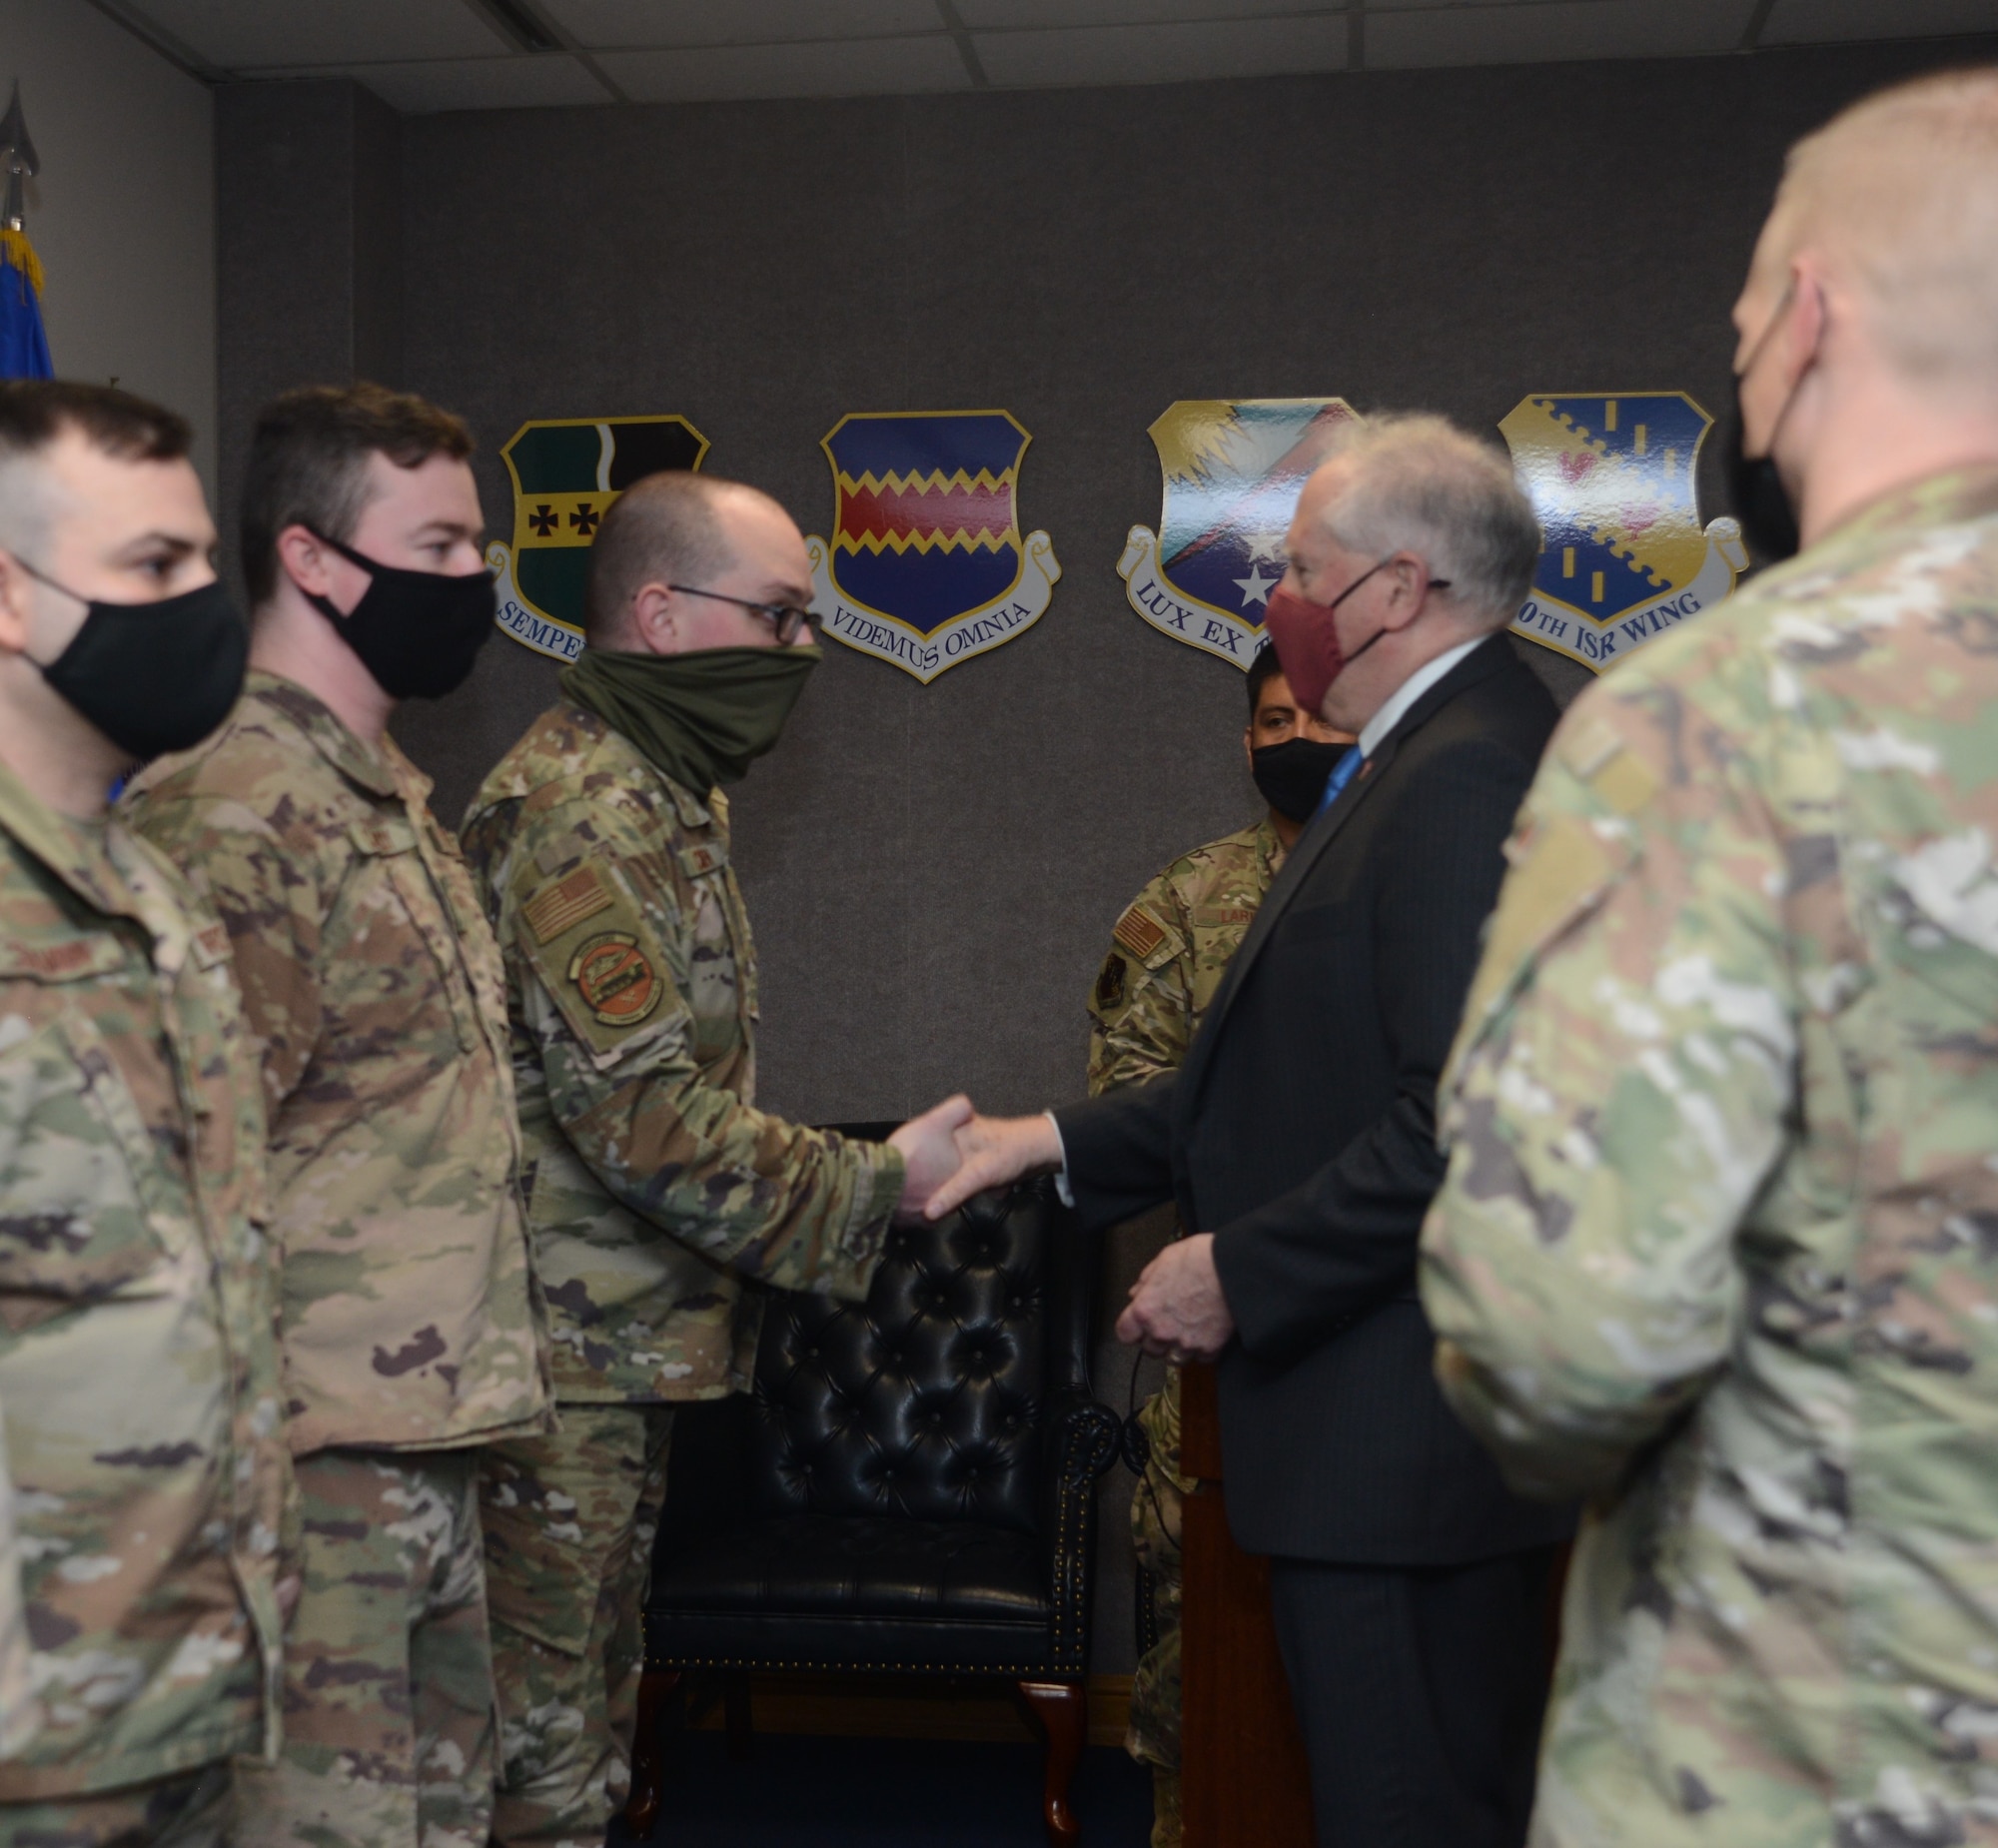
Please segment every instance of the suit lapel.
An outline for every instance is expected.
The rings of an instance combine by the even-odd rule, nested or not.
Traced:
[[[1404,742],[1455,696],[1515,662],[1496,635],[1489,644],[1475,649],[1417,700],[1381,743],[1364,772],[1301,837],[1239,947],[1191,1048],[1175,1100],[1178,1113],[1188,1113],[1201,1088],[1224,1020],[1261,951],[1313,869],[1370,795],[1382,785]]]

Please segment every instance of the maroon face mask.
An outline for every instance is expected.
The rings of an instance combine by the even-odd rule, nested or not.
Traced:
[[[1286,679],[1302,710],[1322,717],[1322,703],[1330,687],[1347,666],[1374,645],[1387,630],[1379,630],[1349,656],[1344,654],[1333,616],[1340,604],[1391,560],[1384,559],[1357,578],[1329,604],[1320,604],[1280,587],[1268,595],[1265,624]]]

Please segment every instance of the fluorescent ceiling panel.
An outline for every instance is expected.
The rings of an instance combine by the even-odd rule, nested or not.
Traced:
[[[708,100],[917,93],[963,89],[970,81],[957,46],[948,36],[841,41],[804,44],[655,51],[605,51],[592,54],[607,75],[634,101]]]
[[[944,32],[944,23],[934,0],[739,0],[717,5],[714,0],[542,0],[546,13],[590,48],[689,47],[873,37]]]
[[[1345,15],[1347,7],[1322,0],[955,0],[961,23],[973,29],[1056,28],[1104,25],[1250,20],[1276,15]]]
[[[1344,69],[1350,37],[1345,14],[1335,16],[1198,24],[1090,27],[1059,31],[982,32],[973,36],[980,61],[994,85],[1018,87],[1136,84]]]
[[[228,70],[500,55],[512,47],[463,0],[127,0],[133,8],[215,64]]]
[[[1367,11],[1365,24],[1366,62],[1370,68],[1385,68],[1674,56],[1736,50],[1755,8],[1751,0],[1553,0],[1537,4]]]
[[[1778,0],[1760,36],[1760,44],[1843,41],[1998,32],[1998,0]]]

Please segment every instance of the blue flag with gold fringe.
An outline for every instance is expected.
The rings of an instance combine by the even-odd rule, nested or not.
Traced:
[[[0,378],[52,378],[53,370],[40,304],[43,275],[41,265],[24,232],[0,225]]]
[[[39,159],[26,126],[17,79],[6,111],[0,118],[0,169],[5,175],[4,203],[0,203],[0,378],[50,378],[54,373],[41,311],[42,267],[25,233],[25,180],[39,173]]]

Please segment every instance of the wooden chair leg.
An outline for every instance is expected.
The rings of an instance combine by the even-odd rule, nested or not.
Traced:
[[[660,1735],[664,1706],[683,1679],[681,1670],[647,1668],[641,1676],[637,1698],[635,1733],[632,1750],[631,1787],[623,1815],[627,1830],[639,1840],[648,1839],[662,1803],[664,1758]]]
[[[1044,1791],[1044,1818],[1050,1842],[1057,1848],[1070,1848],[1080,1839],[1080,1824],[1069,1804],[1069,1787],[1087,1735],[1087,1703],[1083,1685],[1078,1682],[1045,1682],[1021,1680],[1018,1684],[1019,1695],[1045,1731],[1047,1749]]]
[[[725,1721],[728,1759],[733,1763],[751,1762],[755,1756],[750,1676],[744,1671],[728,1671],[724,1681]]]

